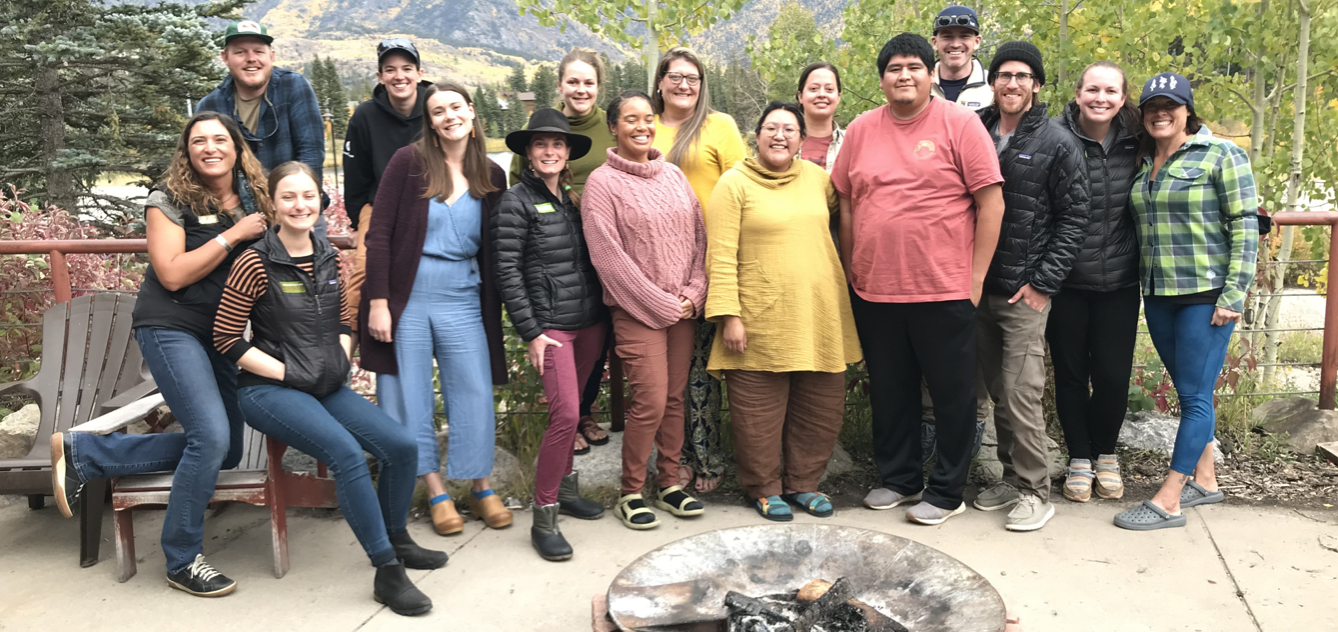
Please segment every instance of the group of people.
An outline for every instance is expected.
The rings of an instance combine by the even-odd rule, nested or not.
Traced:
[[[320,165],[306,162],[310,89],[301,76],[274,68],[270,36],[254,21],[229,25],[223,55],[231,75],[187,124],[168,173],[146,202],[150,265],[133,316],[137,341],[184,434],[52,437],[57,502],[67,516],[88,478],[176,469],[162,540],[172,587],[211,597],[236,588],[201,555],[203,512],[220,468],[236,466],[243,422],[329,464],[347,520],[375,567],[374,595],[402,615],[432,608],[403,569],[441,567],[447,555],[414,544],[405,526],[416,477],[424,480],[437,533],[459,533],[465,523],[442,481],[434,396],[439,389],[449,430],[445,477],[472,480],[470,514],[496,529],[511,525],[513,516],[490,488],[495,432],[492,386],[506,382],[502,329],[503,306],[542,381],[549,417],[536,468],[531,542],[545,560],[572,557],[557,516],[598,519],[606,509],[582,497],[573,455],[608,439],[589,414],[610,349],[622,360],[632,392],[624,434],[618,520],[635,531],[659,526],[658,510],[680,518],[700,515],[723,470],[719,392],[726,383],[738,481],[761,518],[788,522],[796,509],[821,518],[834,515],[831,499],[817,488],[842,428],[848,364],[866,362],[878,480],[863,502],[871,510],[907,505],[906,519],[931,526],[965,510],[964,491],[983,422],[992,407],[1004,477],[973,500],[980,511],[1010,509],[1004,526],[1017,532],[1041,529],[1053,515],[1041,404],[1048,342],[1069,459],[1062,495],[1075,503],[1124,495],[1115,443],[1123,417],[1140,308],[1180,397],[1183,415],[1169,474],[1157,495],[1113,519],[1120,528],[1146,530],[1185,525],[1184,507],[1223,500],[1214,477],[1212,392],[1255,268],[1257,199],[1246,154],[1201,123],[1188,79],[1167,71],[1146,81],[1136,107],[1121,67],[1099,60],[1080,73],[1072,101],[1052,115],[1036,97],[1047,79],[1041,52],[1025,40],[1000,44],[987,69],[974,57],[981,42],[976,12],[954,5],[937,15],[931,40],[906,32],[885,43],[876,67],[886,102],[841,128],[834,119],[842,96],[840,70],[822,61],[803,69],[793,102],[771,102],[755,123],[756,153],[749,157],[734,119],[711,109],[706,68],[688,48],[670,49],[655,70],[654,94],[625,90],[601,109],[604,68],[594,51],[574,48],[557,66],[562,108],[537,110],[505,143],[516,155],[509,174],[487,157],[484,132],[468,90],[453,81],[427,82],[415,45],[399,37],[379,43],[376,91],[353,113],[346,140],[346,206],[358,237],[355,271],[341,283],[334,250],[315,230],[321,216]],[[378,380],[375,406],[345,386],[354,346]],[[924,419],[932,420],[931,454],[923,449]],[[363,452],[378,459],[375,487]],[[646,496],[652,448],[655,480]]]

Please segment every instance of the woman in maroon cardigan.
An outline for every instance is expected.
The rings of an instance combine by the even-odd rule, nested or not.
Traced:
[[[476,115],[467,89],[447,80],[426,89],[423,137],[395,153],[383,174],[373,206],[378,210],[368,227],[366,273],[359,313],[362,368],[376,372],[378,401],[388,414],[410,428],[418,445],[418,472],[428,487],[434,528],[442,535],[462,532],[463,522],[442,482],[435,424],[434,355],[440,371],[441,392],[450,433],[446,477],[474,480],[469,502],[473,514],[494,529],[511,525],[512,517],[488,485],[493,465],[495,426],[492,385],[507,382],[501,330],[501,303],[494,281],[491,241],[486,234],[489,213],[505,189],[505,171],[486,156],[484,134],[475,127]]]

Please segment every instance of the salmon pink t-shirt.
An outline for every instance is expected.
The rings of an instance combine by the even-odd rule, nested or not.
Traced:
[[[975,112],[934,97],[923,112],[911,120],[896,120],[887,104],[861,115],[849,126],[830,177],[839,195],[852,201],[853,233],[852,275],[855,292],[870,302],[909,303],[970,299],[972,261],[977,210],[973,194],[983,187],[1003,182],[994,143]]]

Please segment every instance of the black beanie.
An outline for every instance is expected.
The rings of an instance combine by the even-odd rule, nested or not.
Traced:
[[[993,85],[997,71],[1004,62],[1011,61],[1019,61],[1025,63],[1030,67],[1039,85],[1045,85],[1045,73],[1041,53],[1037,47],[1026,41],[1010,41],[1000,45],[990,63],[988,81]]]

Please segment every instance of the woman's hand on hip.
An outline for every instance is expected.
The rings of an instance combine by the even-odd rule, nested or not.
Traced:
[[[734,353],[742,354],[746,350],[747,342],[746,330],[740,316],[724,316],[722,339],[726,349]]]
[[[1234,323],[1239,324],[1242,319],[1242,313],[1220,307],[1216,307],[1211,321],[1211,326],[1218,326],[1225,325],[1229,323]]]
[[[384,343],[393,343],[392,328],[392,321],[387,299],[374,299],[370,301],[368,317],[368,329],[374,339]]]
[[[544,360],[547,346],[563,347],[563,344],[556,341],[544,334],[542,334],[529,342],[527,355],[531,365],[537,369],[540,376],[542,376],[544,371]]]

